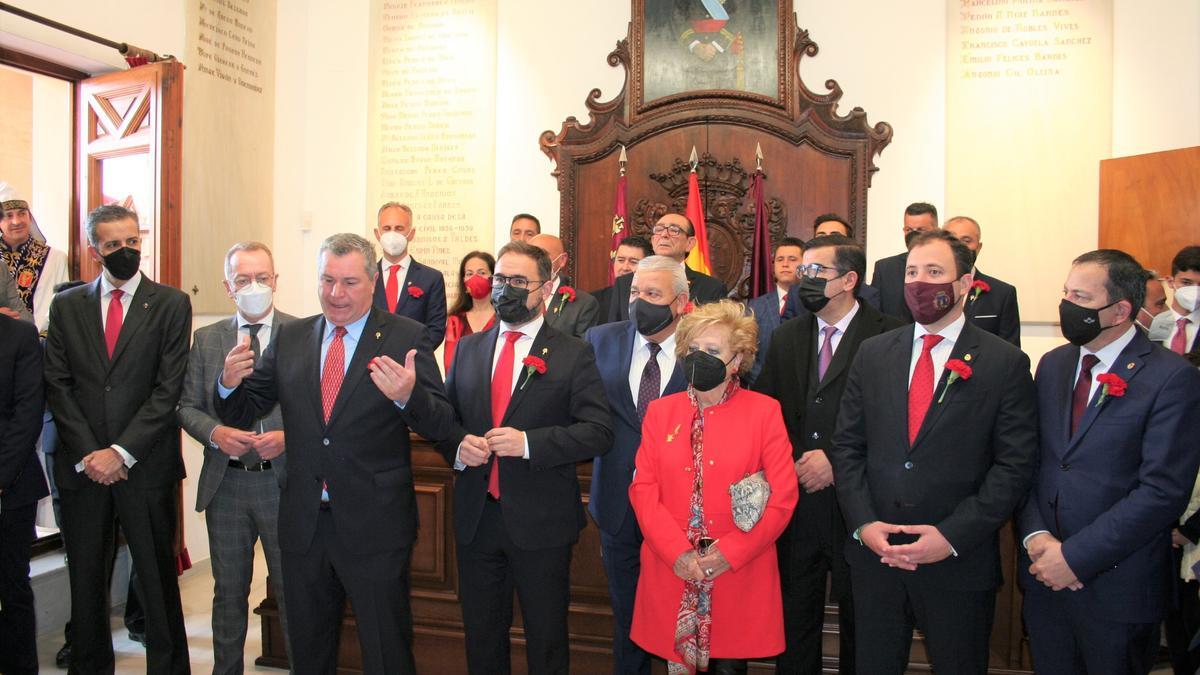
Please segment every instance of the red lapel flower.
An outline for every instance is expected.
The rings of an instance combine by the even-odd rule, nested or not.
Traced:
[[[1128,384],[1119,376],[1113,373],[1104,373],[1097,376],[1097,381],[1102,384],[1101,394],[1096,404],[1099,408],[1108,397],[1118,398],[1124,396]]]
[[[684,307],[682,311],[683,314],[689,314],[693,312],[695,308],[695,304],[693,302],[689,301]]]
[[[576,292],[573,287],[564,285],[558,289],[560,300],[555,311],[557,313],[561,312],[565,306],[566,303],[575,301],[576,297]]]
[[[421,288],[417,286],[410,285],[406,288],[408,293],[412,298],[419,298],[423,296],[424,292]]]
[[[969,380],[973,373],[972,367],[962,360],[958,359],[949,359],[945,365],[946,369],[950,371],[946,384],[938,400],[939,405],[944,398],[946,392],[953,383],[960,379],[964,381]]]
[[[526,368],[526,377],[520,388],[522,390],[535,373],[544,375],[547,371],[547,367],[545,362],[541,357],[531,355],[524,358],[522,363]],[[543,356],[549,350],[543,349]]]
[[[971,302],[975,302],[982,293],[990,292],[991,289],[989,283],[978,279],[973,282],[971,287],[972,291]]]

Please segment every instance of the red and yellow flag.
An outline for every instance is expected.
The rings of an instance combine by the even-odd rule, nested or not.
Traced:
[[[689,176],[688,198],[686,208],[686,216],[693,225],[696,243],[686,259],[686,263],[692,270],[706,274],[711,276],[712,272],[704,215],[704,209],[699,188],[698,178],[694,166]]]

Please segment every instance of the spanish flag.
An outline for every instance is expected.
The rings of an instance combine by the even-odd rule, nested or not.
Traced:
[[[696,244],[687,257],[686,264],[693,270],[708,275],[712,275],[712,267],[710,259],[704,214],[704,208],[702,202],[694,163],[689,178],[688,198],[686,208],[686,216],[693,226],[696,240]]]

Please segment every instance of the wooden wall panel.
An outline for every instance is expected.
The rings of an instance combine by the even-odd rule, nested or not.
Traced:
[[[1162,276],[1170,275],[1170,260],[1182,247],[1200,244],[1200,146],[1100,161],[1099,247],[1121,249],[1134,256],[1143,266],[1154,269]]]

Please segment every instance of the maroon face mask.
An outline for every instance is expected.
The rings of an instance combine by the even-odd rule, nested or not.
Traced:
[[[919,281],[905,283],[904,294],[906,303],[916,322],[925,325],[935,323],[944,317],[953,307],[956,301],[953,282],[935,283]]]

